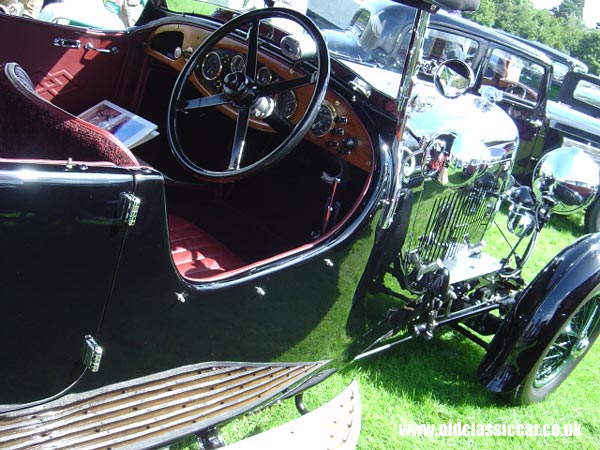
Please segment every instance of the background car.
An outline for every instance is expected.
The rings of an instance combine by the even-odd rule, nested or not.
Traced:
[[[548,99],[554,100],[558,97],[558,93],[563,82],[565,75],[569,72],[589,73],[589,69],[587,65],[581,61],[567,54],[545,44],[536,41],[532,41],[515,35],[508,35],[522,42],[531,47],[535,48],[544,53],[551,59],[553,68],[552,84]]]
[[[513,119],[519,130],[520,144],[514,171],[517,176],[530,177],[532,170],[529,159],[530,149],[541,145],[547,97],[551,79],[552,68],[550,60],[542,53],[499,32],[465,19],[456,14],[441,13],[433,16],[429,22],[423,54],[424,60],[434,64],[438,61],[451,57],[460,57],[471,65],[476,76],[472,91],[479,92],[490,86],[503,94],[493,98]],[[342,24],[337,16],[329,15],[327,7],[314,5],[314,20],[322,22],[322,28],[330,28],[324,32],[332,51],[362,59],[370,60],[384,68],[395,72],[394,59],[402,59],[403,43],[397,42],[396,47],[380,51],[390,40],[382,36],[385,45],[375,44],[374,50],[367,57],[363,53],[368,49],[361,41],[372,20],[382,23],[393,19],[398,20],[408,12],[404,5],[391,5],[385,1],[373,0],[357,6],[348,24]]]

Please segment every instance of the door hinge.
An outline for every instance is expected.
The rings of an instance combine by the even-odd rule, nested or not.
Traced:
[[[98,372],[100,367],[101,358],[102,358],[103,351],[102,347],[98,345],[94,338],[90,335],[86,335],[84,339],[84,345],[82,351],[82,357],[84,365],[92,372]]]
[[[140,208],[141,202],[140,198],[128,193],[121,193],[124,200],[124,209],[122,218],[123,222],[129,226],[134,226],[136,222],[138,213]]]

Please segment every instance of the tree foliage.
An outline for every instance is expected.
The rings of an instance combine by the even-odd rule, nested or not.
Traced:
[[[589,29],[583,23],[583,11],[585,0],[563,0],[561,4],[550,11],[537,9],[533,6],[533,0],[482,0],[478,12],[468,15],[471,19],[483,25],[504,30],[510,33],[532,40],[544,43],[569,54],[587,63],[593,73],[600,74],[600,30]]]
[[[585,0],[563,0],[561,4],[556,8],[552,8],[552,13],[558,18],[562,18],[566,19],[573,18],[579,21],[583,22],[583,12]]]

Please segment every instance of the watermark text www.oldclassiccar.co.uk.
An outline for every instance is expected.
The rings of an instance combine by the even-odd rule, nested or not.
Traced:
[[[559,424],[536,424],[514,423],[501,423],[495,424],[470,422],[472,423],[452,422],[437,424],[399,424],[399,434],[404,437],[516,437],[577,437],[582,435],[581,426],[578,422]]]

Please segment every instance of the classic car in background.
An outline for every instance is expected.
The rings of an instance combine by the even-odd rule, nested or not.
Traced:
[[[568,72],[589,73],[589,67],[583,62],[567,54],[545,44],[536,41],[532,41],[518,36],[509,34],[510,37],[518,40],[529,46],[537,49],[547,55],[552,62],[553,70],[552,79],[552,83],[549,95],[549,99],[554,100],[558,97],[558,93],[563,82],[565,76]]]
[[[548,121],[543,150],[545,152],[561,146],[567,146],[581,149],[591,156],[600,172],[600,78],[594,75],[575,72],[570,72],[565,75],[557,100],[549,101],[547,105],[547,115]],[[585,227],[587,231],[600,231],[600,198],[596,198],[586,210],[585,219]]]
[[[523,157],[530,160],[531,171],[539,159],[543,154],[553,149],[563,146],[580,148],[590,155],[600,169],[600,79],[593,75],[585,75],[590,71],[584,63],[564,53],[540,43],[526,40],[513,36],[515,38],[542,51],[551,59],[553,68],[552,83],[546,108],[546,113],[543,123],[543,128],[540,134],[544,138],[535,146],[530,148],[530,152],[524,151],[520,152]],[[596,198],[586,210],[584,225],[585,230],[589,232],[600,232],[600,198]]]
[[[500,105],[514,120],[519,130],[520,140],[514,171],[517,176],[523,174],[530,179],[532,171],[529,159],[529,149],[539,147],[539,142],[543,137],[542,129],[545,116],[545,108],[552,70],[551,62],[545,55],[497,31],[479,25],[456,14],[439,13],[432,17],[427,30],[423,51],[424,68],[433,67],[440,61],[450,58],[462,59],[470,64],[476,76],[472,92],[484,92],[484,96]],[[323,7],[316,7],[313,19],[325,29],[324,35],[332,52],[361,60],[370,61],[383,69],[398,72],[397,61],[401,61],[407,49],[408,42],[400,42],[394,39],[394,30],[407,26],[409,10],[406,6],[379,0],[372,0],[359,5],[347,25],[341,28],[333,22],[336,18],[324,16],[327,12]],[[376,30],[384,23],[379,41],[372,38]],[[420,73],[428,79],[431,69]]]
[[[570,102],[568,93],[557,94],[559,86],[565,86],[564,90],[572,89],[574,85],[562,82],[569,71],[584,73],[588,70],[584,64],[560,52],[501,31],[487,28],[454,14],[440,13],[431,18],[423,50],[425,69],[444,59],[459,58],[469,62],[477,76],[472,90],[502,106],[518,126],[520,138],[513,174],[520,183],[529,184],[533,172],[542,155],[553,149],[563,146],[574,146],[582,149],[596,161],[600,161],[600,149],[597,138],[600,134],[596,118],[583,108]],[[323,29],[330,48],[333,52],[366,61],[392,72],[398,72],[397,61],[402,60],[408,42],[395,41],[389,29],[406,27],[408,10],[404,5],[391,5],[385,1],[371,0],[363,3],[350,2],[344,16],[336,15],[332,4],[311,4],[311,16]],[[587,232],[600,232],[600,198],[596,198],[586,210],[584,227]],[[488,130],[494,126],[487,121],[476,125]],[[380,41],[373,39],[374,30],[381,30]],[[549,95],[558,98],[558,103],[550,100]],[[429,77],[427,69],[420,74]]]
[[[271,7],[242,12],[207,2],[148,1],[137,25],[126,32],[92,29],[0,14],[1,30],[22,37],[22,47],[1,41],[0,90],[0,224],[3,313],[0,317],[1,356],[5,369],[0,374],[0,448],[153,448],[196,434],[204,447],[220,445],[217,427],[245,413],[301,394],[344,366],[413,339],[433,340],[441,327],[452,327],[487,349],[477,372],[482,385],[519,405],[540,401],[557,389],[594,343],[600,331],[600,234],[588,234],[561,251],[530,284],[520,274],[550,215],[584,208],[598,190],[599,176],[585,152],[566,147],[545,154],[535,169],[531,187],[514,185],[511,176],[519,134],[514,122],[489,98],[464,95],[476,80],[468,64],[450,55],[425,65],[420,57],[430,16],[440,8],[472,10],[477,0],[410,0],[402,27],[387,35],[372,27],[374,44],[374,60],[331,53],[318,27],[299,11]],[[158,125],[158,136],[130,150],[106,130],[76,116],[106,99]],[[359,407],[344,407],[328,445],[354,446],[360,421],[350,413]],[[487,254],[483,239],[497,219],[505,225],[508,247],[501,257]],[[395,98],[379,77],[389,49],[397,49]],[[493,139],[473,127],[486,119],[498,124]],[[515,103],[538,104],[513,92]],[[356,405],[359,395],[350,393],[345,400]],[[413,86],[418,71],[428,80]],[[311,435],[303,448],[317,448]],[[313,430],[326,421],[318,415]],[[539,73],[527,69],[527,81]]]

